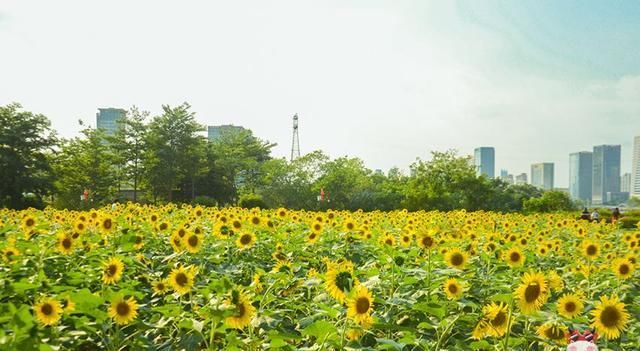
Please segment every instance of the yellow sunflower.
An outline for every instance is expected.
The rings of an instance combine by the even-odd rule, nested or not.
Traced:
[[[308,244],[315,244],[318,240],[320,236],[320,232],[312,231],[310,232],[309,232],[305,239],[307,243]]]
[[[381,237],[380,241],[382,245],[384,245],[391,246],[391,247],[395,246],[396,241],[395,237],[391,234],[390,233],[386,233],[385,235]]]
[[[584,242],[582,246],[583,250],[583,255],[586,257],[590,259],[594,259],[595,258],[599,255],[600,251],[600,247],[597,243],[593,241],[588,240]]]
[[[349,299],[348,304],[347,316],[352,319],[356,323],[366,328],[368,328],[373,322],[371,315],[373,308],[373,299],[371,294],[367,288],[362,285],[359,285],[353,289],[351,298]]]
[[[20,253],[18,249],[13,246],[7,246],[2,250],[3,256],[3,260],[7,262],[10,262],[15,258],[20,255]]]
[[[558,299],[557,304],[557,309],[559,314],[567,318],[573,318],[581,314],[584,308],[583,300],[583,296],[574,293],[570,293],[564,295]]]
[[[561,345],[567,345],[567,340],[566,335],[568,332],[568,328],[562,325],[557,324],[552,322],[547,322],[538,327],[537,332],[538,336],[545,341]]]
[[[102,279],[105,284],[114,284],[120,280],[124,269],[124,264],[120,259],[116,257],[112,257],[103,264],[103,277]]]
[[[46,326],[50,326],[56,324],[60,320],[62,311],[63,311],[59,302],[52,298],[42,298],[33,306],[36,316],[37,320],[42,324]]]
[[[326,275],[326,287],[329,294],[341,303],[344,303],[348,293],[359,283],[357,279],[354,275],[353,264],[349,261],[345,261],[340,263],[333,263],[327,264],[328,267]]]
[[[561,291],[564,287],[564,283],[562,279],[562,277],[560,277],[556,271],[552,270],[547,274],[547,278],[549,285],[550,289],[556,292],[557,292]]]
[[[128,299],[124,299],[122,296],[113,300],[108,310],[108,315],[114,320],[116,324],[120,325],[124,325],[128,324],[135,319],[138,313],[138,306],[136,301],[132,296]]]
[[[228,303],[233,306],[235,310],[235,314],[231,316],[226,318],[225,321],[229,327],[237,329],[242,329],[246,327],[250,324],[252,320],[255,315],[256,309],[251,303],[249,298],[241,292],[236,290],[232,290],[231,297]]]
[[[512,248],[504,252],[503,257],[504,261],[511,267],[520,267],[524,264],[525,258],[522,251],[518,248],[516,247],[512,247]]]
[[[64,255],[68,255],[72,253],[73,251],[73,246],[74,242],[71,236],[72,235],[67,234],[63,232],[59,232],[57,236],[57,249],[60,253]]]
[[[627,279],[634,275],[633,274],[635,269],[634,265],[628,260],[625,258],[620,258],[613,261],[612,269],[616,276],[620,279]]]
[[[463,284],[459,282],[454,278],[449,278],[443,285],[443,289],[448,299],[453,300],[457,300],[461,298],[463,293],[463,288],[464,290]]]
[[[186,235],[185,235],[183,239],[183,246],[188,252],[192,253],[196,253],[200,251],[203,245],[204,240],[204,236],[202,235],[198,235],[194,233],[190,233]]]
[[[457,248],[452,249],[447,251],[445,255],[445,261],[449,267],[458,269],[463,270],[465,267],[469,259],[469,255],[465,252]]]
[[[478,339],[488,336],[497,337],[501,337],[505,335],[507,331],[509,322],[509,312],[508,305],[501,302],[497,304],[493,301],[492,303],[483,307],[483,317],[474,330],[472,334],[473,338]]]
[[[70,313],[74,311],[75,311],[76,304],[75,303],[71,298],[69,295],[66,295],[63,300],[63,302],[61,306],[65,313]]]
[[[113,231],[115,227],[115,224],[112,218],[108,216],[102,216],[99,221],[99,228],[102,233],[109,233]]]
[[[182,237],[176,232],[170,236],[169,240],[174,252],[179,252],[183,250],[183,244]]]
[[[161,295],[166,294],[169,288],[169,285],[167,280],[165,279],[161,279],[163,280],[159,280],[152,283],[153,293],[155,295]]]
[[[194,267],[187,267],[181,266],[172,270],[168,277],[169,283],[174,291],[180,295],[184,295],[190,291],[194,284],[194,278],[196,273]]]
[[[625,304],[619,301],[619,299],[615,294],[610,297],[604,296],[600,296],[600,301],[596,303],[595,309],[591,311],[592,319],[591,326],[596,328],[596,331],[606,339],[609,340],[619,338],[622,331],[624,331],[629,320],[629,315],[625,308]]]
[[[518,300],[521,311],[525,314],[532,313],[539,310],[546,301],[548,297],[548,290],[544,275],[536,272],[530,272],[524,274],[522,278],[522,282],[516,290],[515,293]]]
[[[242,234],[237,238],[236,242],[236,246],[241,250],[250,248],[251,247],[255,244],[256,240],[256,236],[252,233],[251,232],[247,232]]]

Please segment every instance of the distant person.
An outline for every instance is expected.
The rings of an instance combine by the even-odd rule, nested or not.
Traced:
[[[589,221],[591,218],[590,214],[587,208],[585,207],[581,214],[580,218],[581,220],[585,220]]]
[[[616,207],[613,211],[612,214],[612,223],[617,223],[619,219],[620,215],[620,211],[619,208]]]
[[[599,222],[598,221],[600,220],[600,216],[597,209],[593,209],[595,210],[591,213],[591,221]]]

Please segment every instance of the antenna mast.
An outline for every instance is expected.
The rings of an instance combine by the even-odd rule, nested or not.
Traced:
[[[298,116],[296,113],[293,117],[293,136],[292,140],[291,157],[291,161],[292,161],[296,158],[300,157],[299,135],[298,130]]]

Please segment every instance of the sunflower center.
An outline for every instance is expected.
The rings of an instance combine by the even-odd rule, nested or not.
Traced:
[[[352,275],[348,272],[340,272],[336,277],[336,285],[341,291],[350,290],[351,288]]]
[[[188,278],[186,274],[181,272],[175,275],[175,281],[179,286],[183,286],[187,285],[188,281]]]
[[[233,223],[233,227],[236,229],[240,229],[242,226],[242,224],[238,221],[234,221]]]
[[[511,262],[518,262],[520,259],[520,253],[516,252],[512,252],[510,255],[510,258]]]
[[[40,310],[43,314],[48,316],[52,314],[53,314],[53,308],[50,303],[46,303],[41,306]]]
[[[347,223],[346,227],[347,227],[348,230],[352,230],[354,228],[354,224],[352,223]]]
[[[106,272],[108,276],[114,276],[117,272],[118,269],[116,265],[112,264],[110,264],[107,268]]]
[[[241,318],[246,314],[246,309],[244,303],[241,303],[237,305],[238,311],[238,317]]]
[[[589,245],[586,251],[587,255],[592,256],[596,255],[597,253],[597,247],[594,245]]]
[[[546,329],[544,335],[548,338],[552,340],[556,340],[563,339],[565,335],[564,334],[560,328],[552,327],[550,327]]]
[[[454,284],[449,284],[448,287],[448,291],[453,294],[456,294],[458,291],[458,287]]]
[[[165,290],[165,285],[162,283],[158,283],[156,286],[157,289],[161,291],[164,290]]]
[[[422,244],[426,247],[431,247],[433,243],[433,239],[431,237],[427,236],[426,236],[422,238]]]
[[[537,300],[539,297],[541,293],[541,289],[539,284],[537,283],[530,283],[526,288],[524,292],[524,295],[526,302],[531,303]]]
[[[625,275],[629,273],[630,269],[630,267],[626,264],[621,264],[619,268],[619,272],[621,275]]]
[[[26,225],[26,226],[30,227],[34,225],[35,223],[36,222],[32,219],[31,218],[27,219],[25,223]]]
[[[130,307],[127,302],[123,301],[121,302],[119,302],[116,308],[117,314],[121,316],[126,316],[128,315],[130,311]]]
[[[368,298],[366,297],[361,297],[357,299],[356,304],[356,310],[358,314],[363,314],[367,313],[370,307],[370,303]]]
[[[451,256],[451,264],[455,266],[459,266],[463,264],[464,260],[464,258],[460,253],[456,253]]]
[[[168,225],[167,223],[161,223],[159,227],[159,229],[164,231],[165,230],[167,229]]]
[[[197,236],[195,235],[193,235],[189,237],[188,242],[190,246],[194,247],[198,245],[198,241],[199,241]]]
[[[260,223],[260,219],[256,217],[253,217],[252,220],[252,222],[254,225],[258,225]]]
[[[501,326],[505,323],[507,319],[507,315],[502,311],[501,311],[496,314],[496,315],[491,321],[492,326],[497,327]]]
[[[143,239],[141,236],[136,236],[136,237],[135,243],[137,244],[141,244]]]
[[[69,249],[70,248],[72,243],[70,238],[66,237],[62,240],[62,245],[65,249]]]
[[[567,302],[564,307],[565,310],[570,313],[574,312],[576,309],[576,304],[573,302]]]
[[[251,241],[251,235],[247,234],[245,234],[241,236],[240,240],[241,244],[246,245],[248,245]]]
[[[314,240],[316,238],[316,234],[315,233],[311,233],[309,236],[310,241],[311,240]]]
[[[394,244],[393,243],[392,239],[388,238],[387,240],[386,238],[385,244],[390,245]]]
[[[106,219],[103,223],[103,227],[106,229],[110,229],[112,227],[112,223],[111,219]]]
[[[315,224],[314,226],[314,230],[319,231],[321,228],[322,227],[318,224]]]
[[[619,313],[618,309],[613,306],[607,306],[602,312],[600,316],[600,321],[604,326],[608,328],[615,327],[617,326],[621,318],[620,311]]]

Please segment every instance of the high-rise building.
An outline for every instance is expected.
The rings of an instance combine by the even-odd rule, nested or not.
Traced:
[[[503,179],[507,178],[509,173],[508,174],[508,170],[504,169],[501,169],[500,174],[500,178]]]
[[[495,149],[492,147],[479,147],[474,150],[474,163],[476,170],[477,176],[483,175],[483,174],[490,178],[495,178]]]
[[[632,177],[631,181],[630,192],[632,196],[640,197],[640,136],[636,136],[634,139],[633,153],[632,172]]]
[[[531,185],[535,186],[544,190],[552,190],[554,187],[554,163],[538,163],[536,164],[532,164],[531,169]]]
[[[515,179],[515,184],[518,185],[524,185],[528,183],[528,178],[526,173],[521,173],[521,174],[516,176]]]
[[[106,134],[110,136],[115,134],[119,127],[119,120],[126,116],[126,110],[117,108],[98,108],[98,112],[96,115],[96,123],[97,129],[103,130]]]
[[[630,173],[626,173],[622,175],[621,180],[621,192],[630,193],[631,193],[631,184],[632,174]]]
[[[235,132],[244,130],[246,129],[240,126],[228,125],[220,125],[218,126],[208,126],[207,130],[208,134],[207,136],[209,141],[213,141],[219,139],[222,135],[224,133],[231,132]]]
[[[569,192],[573,200],[581,200],[587,203],[591,203],[592,197],[592,152],[588,152],[579,152],[570,154],[569,185]]]
[[[608,203],[607,198],[613,197],[607,193],[612,193],[615,198],[615,194],[620,192],[621,145],[601,145],[594,147],[593,152],[592,193],[592,203],[596,205]]]

